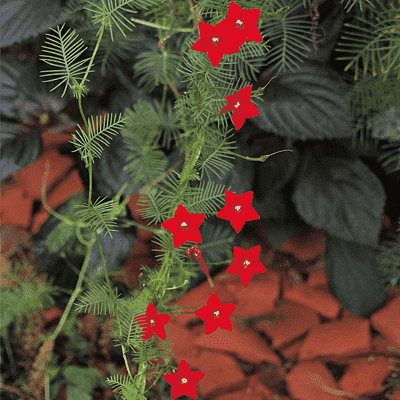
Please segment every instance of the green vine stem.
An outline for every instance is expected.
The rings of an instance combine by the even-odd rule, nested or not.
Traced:
[[[96,239],[92,233],[92,236],[88,246],[87,247],[87,251],[85,257],[78,279],[75,289],[70,298],[62,316],[58,325],[56,329],[51,336],[50,340],[56,341],[55,340],[61,331],[70,311],[71,308],[77,297],[80,293],[83,280],[87,269],[89,264],[91,252],[95,243]]]
[[[132,21],[151,27],[152,27],[165,30],[169,30],[172,28],[170,27],[164,26],[146,21],[135,18],[131,18]],[[181,28],[177,29],[174,29],[174,33],[177,32],[186,32],[193,33],[193,29],[191,28]]]
[[[110,294],[112,293],[112,288],[108,273],[104,255],[100,241],[97,233],[95,233],[96,239],[98,243],[101,257],[104,270],[104,272],[107,284]],[[133,380],[126,355],[126,351],[125,347],[121,342],[122,353],[126,369],[131,379]],[[122,329],[118,313],[116,313],[116,318],[118,325],[120,333],[121,338],[122,336]],[[115,306],[117,308],[116,303]]]

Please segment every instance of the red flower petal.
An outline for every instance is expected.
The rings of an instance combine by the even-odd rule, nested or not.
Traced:
[[[215,26],[202,22],[199,22],[200,38],[191,47],[192,50],[203,52],[207,54],[214,68],[217,67],[224,54],[229,54],[238,53],[240,42],[235,34],[234,30],[228,27],[222,31],[216,26]]]
[[[171,398],[174,399],[183,395],[185,395],[193,398],[197,398],[197,389],[196,385],[205,375],[204,373],[196,371],[192,371],[185,361],[183,359],[179,365],[176,373],[172,373],[163,375],[164,379],[172,386],[171,391]]]
[[[166,314],[157,314],[155,306],[151,303],[149,303],[146,309],[146,313],[143,315],[134,318],[137,323],[143,328],[142,340],[145,341],[152,337],[154,332],[160,339],[166,340],[166,334],[164,325],[173,317]]]
[[[251,205],[253,196],[253,192],[248,192],[238,195],[226,189],[225,194],[225,200],[226,206],[221,209],[216,215],[218,218],[225,219],[229,220],[232,226],[238,234],[241,230],[245,222],[261,218]]]
[[[184,206],[180,204],[177,209],[175,213],[174,217],[166,221],[161,224],[167,231],[173,234],[174,247],[177,248],[179,247],[188,241],[197,242],[201,243],[202,241],[201,235],[199,229],[198,229],[205,217],[205,214],[191,214],[186,210]]]
[[[219,327],[224,328],[222,329],[232,330],[232,325],[229,316],[236,307],[236,304],[222,304],[216,294],[213,293],[207,302],[207,306],[205,306],[195,311],[196,315],[205,322],[205,331],[207,335],[213,332]]]
[[[234,124],[236,130],[239,130],[243,125],[246,118],[251,118],[255,116],[261,114],[251,101],[251,87],[249,84],[248,86],[240,90],[235,94],[226,97],[228,105],[222,108],[219,112],[219,115],[227,111],[232,111],[232,120]]]
[[[266,270],[262,263],[258,260],[260,252],[261,246],[256,246],[247,250],[247,251],[236,246],[234,248],[234,257],[235,261],[232,262],[226,271],[228,273],[239,275],[242,282],[245,287],[248,285],[253,275],[265,272]]]

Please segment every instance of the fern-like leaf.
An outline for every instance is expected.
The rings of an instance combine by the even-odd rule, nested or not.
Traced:
[[[141,76],[140,77],[138,82],[139,86],[143,86],[143,90],[148,93],[153,91],[154,88],[165,81],[165,73],[169,79],[172,80],[176,78],[177,74],[176,73],[178,65],[179,67],[180,57],[176,54],[172,53],[167,56],[165,60],[164,59],[165,55],[158,50],[152,49],[153,50],[141,52],[137,57],[138,61],[134,64],[135,77]]]
[[[161,111],[161,104],[155,99],[155,104],[158,109],[158,115],[160,115],[162,119],[163,126],[164,132],[162,136],[162,141],[161,146],[169,150],[171,149],[172,140],[177,140],[177,136],[179,131],[181,127],[173,111],[173,107],[171,102],[167,102],[166,105],[167,109],[165,114],[163,109]]]
[[[386,77],[395,70],[398,70],[398,76],[400,76],[400,42],[398,37],[398,33],[400,29],[400,21],[397,17],[398,12],[395,8],[389,9],[379,0],[375,2],[380,5],[381,10],[379,11],[369,5],[362,15],[356,17],[356,24],[347,24],[346,35],[341,36],[342,39],[348,40],[348,42],[338,42],[336,51],[351,54],[348,56],[336,58],[339,60],[352,60],[345,66],[345,71],[353,67],[355,72],[354,79],[357,80],[359,75],[360,69],[359,65],[361,60],[363,65],[363,76],[372,71],[373,76],[380,74]],[[397,63],[397,67],[393,68]]]
[[[146,397],[138,394],[138,391],[132,388],[133,383],[129,375],[122,376],[118,375],[115,375],[105,379],[107,383],[113,388],[113,391],[120,391],[123,397],[123,400],[146,400]]]
[[[100,196],[93,205],[88,206],[87,202],[83,205],[75,205],[74,207],[76,216],[81,219],[85,223],[87,223],[90,228],[96,231],[96,233],[101,235],[105,229],[112,239],[111,231],[115,231],[117,226],[115,222],[116,216],[114,211],[119,205],[117,199],[112,199],[106,202],[106,198],[101,199]]]
[[[232,62],[235,67],[235,80],[240,78],[246,81],[257,81],[260,70],[264,65],[268,52],[270,48],[267,44],[269,40],[266,40],[261,43],[253,42],[245,42],[240,48],[240,52],[232,54],[227,56],[226,59]]]
[[[126,38],[126,35],[123,28],[131,31],[135,26],[131,20],[124,13],[138,13],[132,9],[133,6],[140,8],[147,9],[147,6],[155,5],[156,1],[148,0],[101,0],[101,5],[97,4],[92,1],[87,0],[86,3],[92,7],[86,5],[82,8],[93,14],[92,19],[93,24],[99,24],[104,25],[110,29],[111,38],[114,42],[113,31],[113,26],[116,26]],[[102,26],[99,30],[98,35],[102,28]]]
[[[167,197],[159,190],[154,187],[149,187],[140,194],[137,205],[141,207],[139,211],[140,215],[145,219],[151,219],[150,224],[157,224],[165,221],[168,215],[171,205],[171,197]]]
[[[96,37],[97,28],[90,22],[90,17],[85,13],[83,18],[79,19],[75,16],[74,20],[75,24],[74,26],[80,36],[88,46],[91,53],[93,53],[96,46],[98,46],[98,50],[94,59],[94,64],[100,66],[100,72],[103,77],[106,75],[106,72],[111,70],[116,66],[120,65],[121,61],[131,57],[141,49],[140,39],[135,36],[130,35],[125,38],[119,30],[114,32],[114,40],[111,39],[111,34],[109,30],[105,30],[100,44],[98,44],[98,37]]]
[[[64,34],[61,33],[65,25],[64,23],[62,27],[52,28],[50,29],[56,33],[46,33],[46,43],[42,47],[43,53],[39,58],[46,63],[58,69],[46,71],[40,74],[41,77],[54,77],[43,82],[61,81],[50,91],[54,90],[61,85],[65,84],[64,90],[61,96],[62,98],[65,94],[68,84],[72,90],[77,83],[81,75],[83,75],[88,67],[87,62],[91,59],[89,58],[79,61],[76,60],[83,54],[87,47],[84,47],[83,39],[78,39],[76,31],[70,29]]]
[[[80,151],[83,159],[87,164],[89,160],[93,161],[96,157],[100,158],[103,149],[101,143],[107,146],[109,145],[108,139],[112,139],[110,135],[118,135],[118,129],[123,128],[125,119],[121,117],[121,113],[117,119],[117,114],[107,114],[105,117],[104,122],[99,123],[99,115],[96,116],[96,125],[94,122],[94,118],[92,115],[88,125],[88,133],[87,135],[79,125],[78,127],[80,131],[76,130],[76,135],[73,136],[74,140],[69,142],[74,144],[76,148],[73,152]]]
[[[126,123],[122,133],[123,138],[130,153],[127,159],[128,164],[124,166],[124,170],[130,173],[135,184],[141,183],[144,185],[152,184],[164,171],[167,164],[167,160],[164,154],[159,148],[158,142],[163,130],[165,122],[163,119],[159,104],[155,104],[158,111],[149,103],[144,101],[138,101],[135,106],[135,111],[125,109]],[[170,121],[174,125],[175,121]],[[175,127],[171,128],[175,131]]]
[[[119,307],[120,325],[118,325],[118,334],[125,338],[127,345],[132,347],[132,350],[142,344],[142,327],[136,322],[135,318],[145,314],[147,306],[152,300],[153,295],[148,288],[143,288],[134,295],[127,298],[121,299],[118,301],[120,302]]]
[[[225,186],[217,184],[211,180],[206,183],[203,180],[198,187],[190,187],[186,189],[183,203],[190,213],[201,214],[216,214],[225,204]],[[230,191],[230,187],[226,189]]]
[[[303,62],[305,52],[310,52],[312,49],[303,42],[314,43],[310,35],[310,30],[313,24],[307,20],[309,14],[299,14],[297,9],[303,6],[298,3],[277,18],[266,25],[266,30],[269,39],[273,46],[271,50],[267,54],[265,63],[272,64],[271,70],[278,75],[281,71],[285,71],[288,67],[293,73],[295,68],[299,68],[298,61]],[[278,0],[282,3],[281,8],[285,7],[281,0]],[[273,43],[274,39],[278,42]]]
[[[79,313],[86,313],[92,311],[96,315],[106,315],[108,314],[112,316],[116,315],[116,301],[119,296],[116,289],[115,295],[110,292],[106,283],[102,283],[92,287],[82,295],[80,296],[76,305],[75,306],[75,311]]]
[[[235,159],[234,155],[230,154],[237,147],[232,145],[236,142],[233,141],[227,142],[234,134],[230,135],[232,136],[227,137],[209,136],[207,141],[203,145],[202,151],[198,161],[198,164],[201,169],[201,180],[206,173],[208,180],[211,180],[209,173],[212,172],[221,180],[220,172],[224,173],[223,170],[229,171],[233,166],[233,164],[225,159]]]
[[[162,151],[154,146],[146,148],[137,148],[129,157],[128,159],[134,159],[124,167],[124,170],[131,174],[135,185],[140,183],[145,185],[150,184],[158,177],[162,174],[166,167],[167,163],[166,157]]]
[[[400,171],[400,127],[399,125],[398,130],[397,140],[391,139],[391,143],[386,144],[381,147],[384,149],[391,149],[377,159],[381,164],[387,174],[391,174]]]
[[[364,8],[366,4],[374,8],[374,4],[373,1],[369,0],[347,0],[345,7],[346,12],[349,13],[354,6],[358,5],[361,11],[363,11],[363,6],[364,4]],[[342,3],[346,0],[341,0],[341,4]]]

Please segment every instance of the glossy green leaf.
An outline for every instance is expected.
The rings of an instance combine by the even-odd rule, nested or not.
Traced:
[[[334,296],[342,306],[354,314],[367,318],[384,304],[385,298],[385,286],[382,273],[379,269],[379,265],[377,260],[378,250],[371,247],[352,242],[346,241],[327,233],[325,237],[326,249],[326,272],[330,290]]]
[[[377,246],[381,228],[381,221],[386,200],[386,195],[382,183],[377,177],[361,160],[348,158],[321,156],[317,157],[308,152],[302,164],[300,173],[293,192],[292,199],[299,214],[306,222],[316,228],[347,241],[370,246]]]
[[[264,91],[263,102],[254,102],[260,112],[258,116],[252,118],[252,122],[264,131],[297,140],[334,138],[347,137],[349,132],[351,115],[349,105],[344,99],[345,92],[341,87],[341,77],[328,64],[318,64],[307,62],[294,72],[282,73],[268,85]]]

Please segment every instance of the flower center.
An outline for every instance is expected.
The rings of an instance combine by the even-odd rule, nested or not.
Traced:
[[[150,321],[150,326],[154,326],[155,324],[155,322],[152,318]]]
[[[216,47],[218,45],[219,41],[220,40],[216,37],[213,37],[212,40],[213,43]]]
[[[214,314],[215,317],[218,317],[219,315],[219,311],[215,311]]]
[[[242,30],[244,27],[244,23],[240,20],[238,19],[236,22],[236,28]]]
[[[235,210],[236,212],[240,212],[241,208],[241,206],[239,205],[237,206],[235,206]]]
[[[182,382],[183,384],[187,383],[187,379],[186,378],[182,378]]]
[[[234,107],[237,108],[241,105],[240,104],[238,101]]]
[[[247,266],[251,263],[247,260],[245,260],[243,264],[245,269],[246,267],[247,269]]]
[[[187,223],[186,222],[182,222],[181,225],[182,230],[187,230]]]

